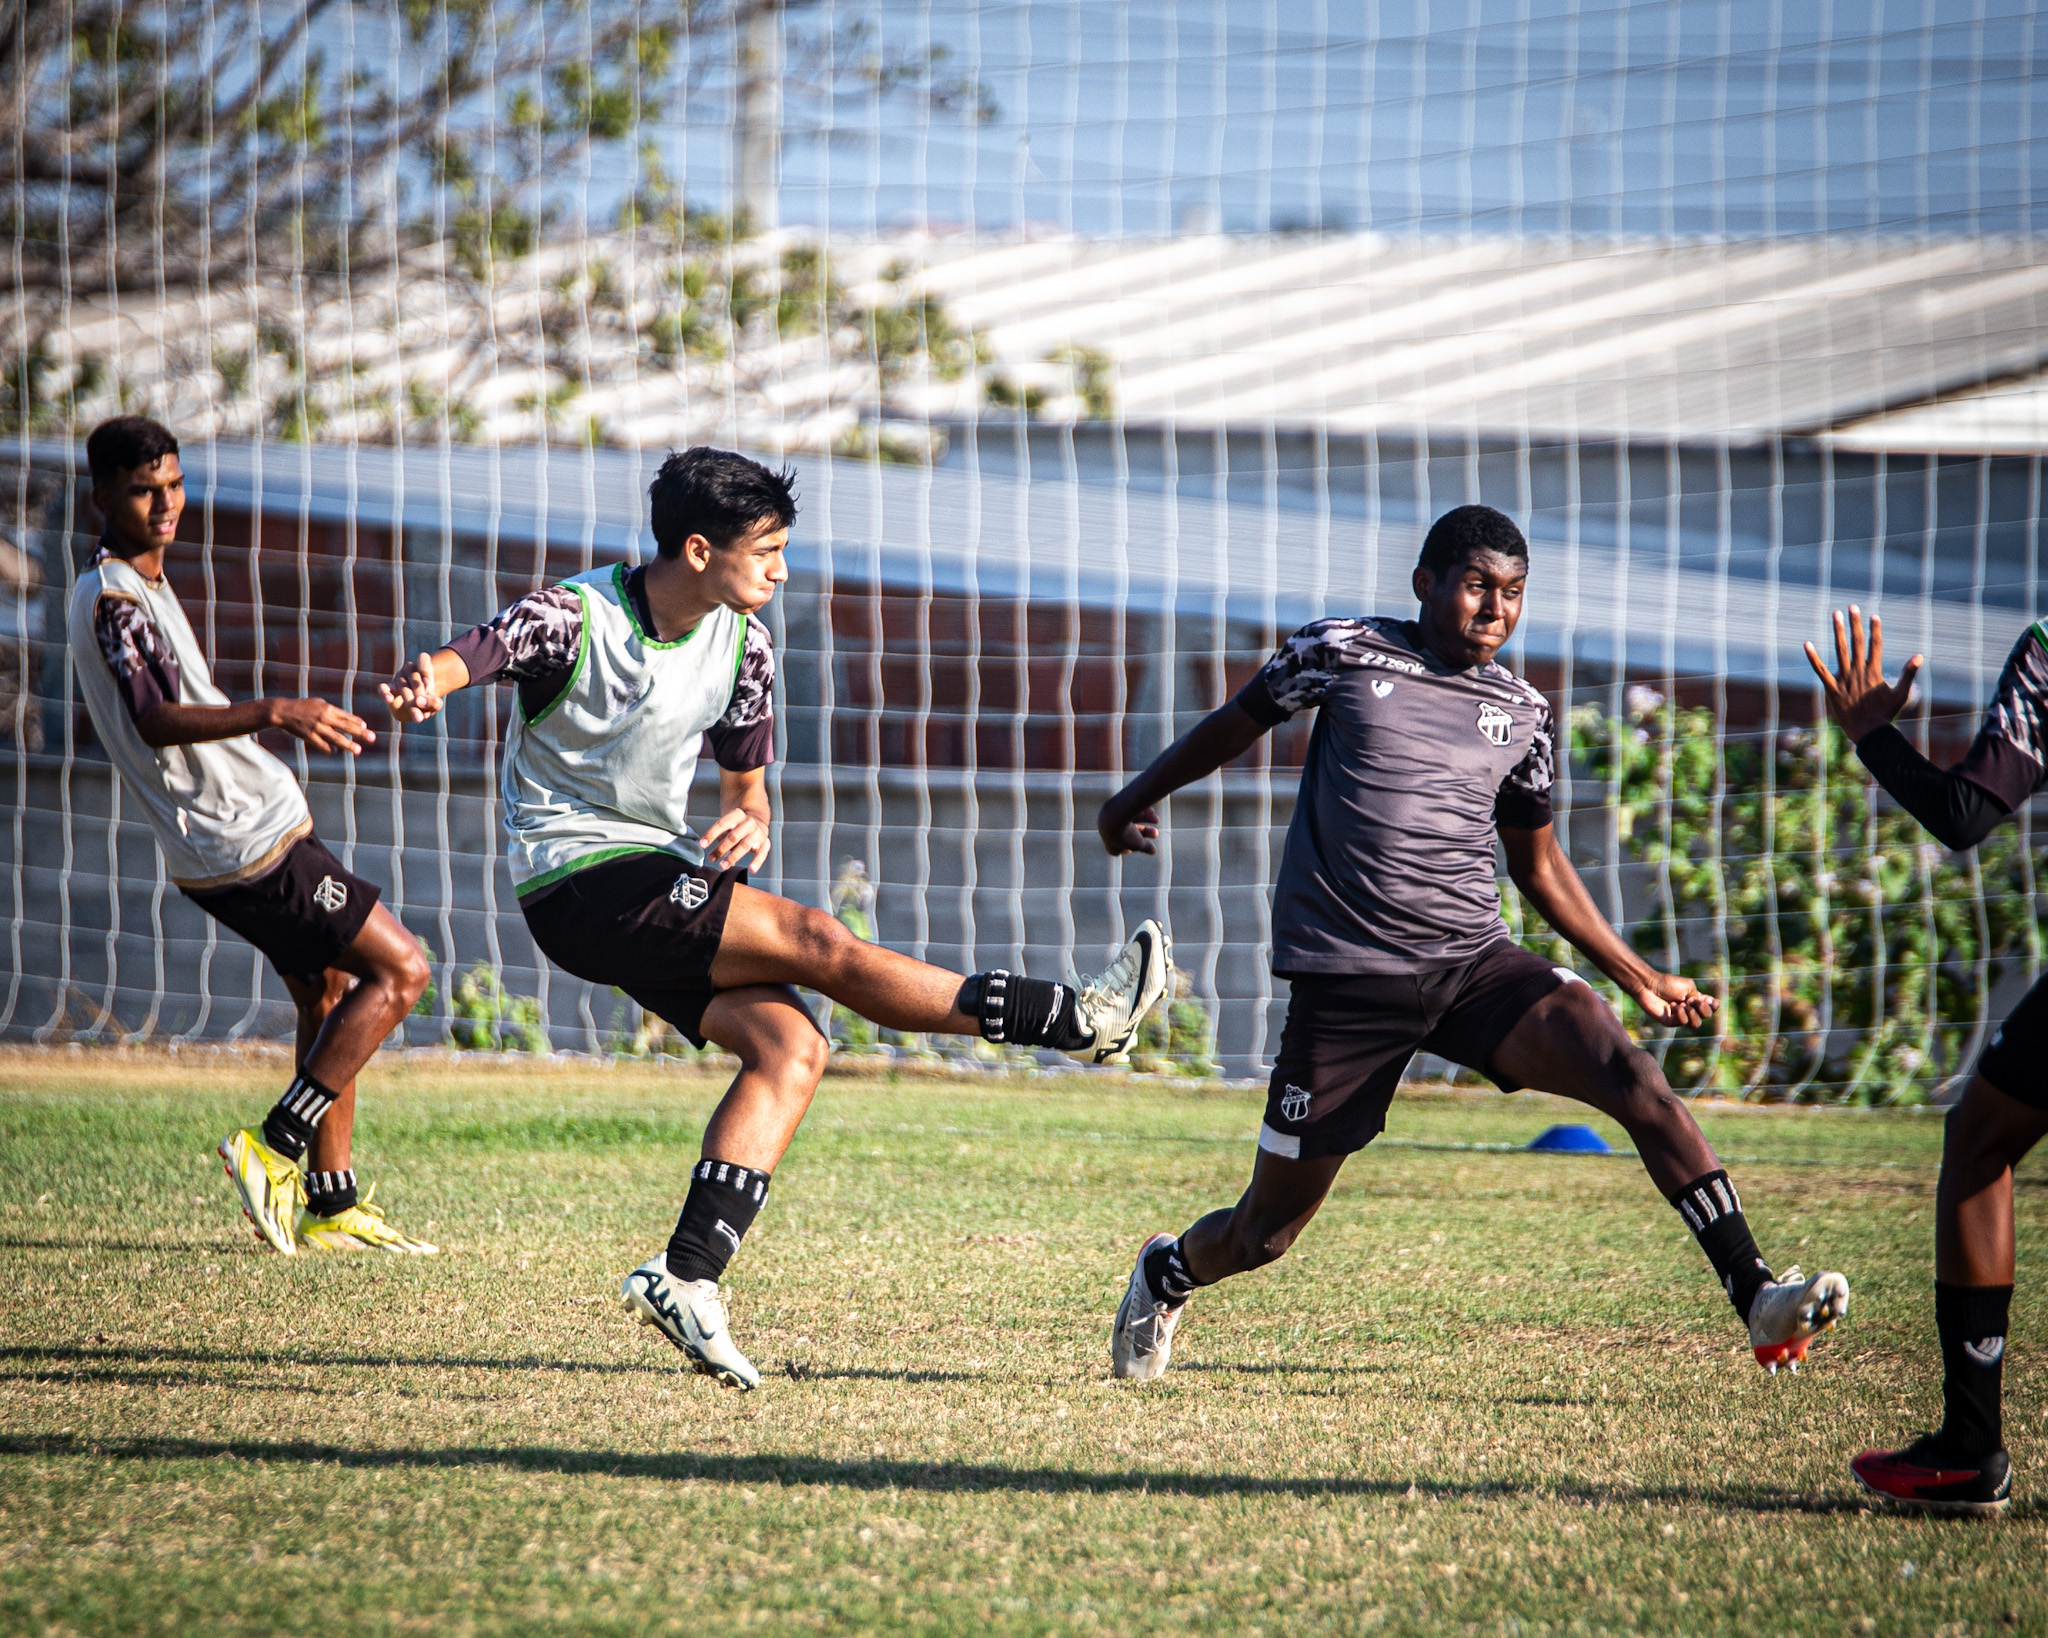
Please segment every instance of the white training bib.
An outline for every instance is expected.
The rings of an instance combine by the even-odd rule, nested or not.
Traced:
[[[606,859],[636,852],[669,851],[693,864],[703,862],[702,848],[687,819],[687,803],[704,735],[728,710],[745,642],[745,616],[717,607],[683,637],[664,643],[642,629],[626,590],[627,569],[622,563],[569,579],[584,604],[581,642],[571,679],[557,698],[529,720],[516,711],[501,780],[511,875],[521,895]]]
[[[93,726],[129,793],[139,803],[162,851],[171,880],[181,888],[203,891],[263,876],[312,826],[307,801],[291,770],[250,736],[155,749],[141,739],[116,679],[99,646],[94,620],[101,597],[122,598],[139,604],[168,644],[179,671],[178,705],[225,706],[232,702],[213,682],[207,660],[167,580],[150,581],[123,559],[109,556],[78,578],[67,609],[67,630],[77,676]]]

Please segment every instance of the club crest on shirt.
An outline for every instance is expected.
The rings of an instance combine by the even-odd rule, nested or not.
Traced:
[[[1391,679],[1377,678],[1372,680],[1371,685],[1372,691],[1376,697],[1385,698],[1392,692],[1394,684]]]
[[[687,910],[693,911],[701,907],[710,897],[710,886],[700,877],[686,873],[677,879],[669,895],[669,901]]]
[[[348,901],[348,888],[330,875],[325,875],[316,886],[312,895],[315,904],[323,910],[332,913],[341,910]]]
[[[1304,1119],[1308,1115],[1311,1099],[1310,1091],[1289,1083],[1284,1089],[1280,1104],[1280,1111],[1283,1119],[1294,1122]]]
[[[1510,714],[1500,707],[1490,702],[1482,702],[1479,708],[1477,726],[1483,737],[1495,746],[1504,747],[1510,743],[1514,720]]]

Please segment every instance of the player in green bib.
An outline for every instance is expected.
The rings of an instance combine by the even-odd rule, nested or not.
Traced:
[[[1170,942],[1149,920],[1097,979],[1059,983],[996,970],[963,977],[858,939],[831,916],[745,884],[771,846],[766,770],[772,758],[774,654],[760,614],[788,576],[784,553],[796,514],[793,477],[731,452],[699,447],[667,458],[649,491],[657,557],[638,569],[614,564],[532,594],[404,670],[381,690],[400,723],[425,723],[455,689],[496,679],[520,690],[501,783],[511,876],[536,945],[570,974],[622,990],[699,1045],[713,1041],[740,1059],[740,1073],[711,1118],[670,1245],[625,1278],[621,1302],[675,1344],[699,1371],[740,1389],[758,1385],[758,1372],[731,1341],[717,1283],[762,1206],[769,1180],[815,1093],[830,1047],[795,987],[813,988],[885,1028],[1048,1047],[1099,1062],[1118,1054],[1171,982]],[[718,818],[699,833],[687,817],[694,773],[703,750],[718,763]]]

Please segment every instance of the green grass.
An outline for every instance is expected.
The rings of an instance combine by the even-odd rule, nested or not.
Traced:
[[[1764,1378],[1681,1223],[1631,1161],[1543,1158],[1430,1146],[1524,1141],[1567,1106],[1486,1095],[1405,1098],[1289,1259],[1197,1298],[1168,1379],[1140,1390],[1108,1380],[1105,1333],[1138,1237],[1232,1198],[1248,1166],[1257,1096],[1084,1081],[827,1081],[733,1274],[734,1329],[768,1378],[750,1397],[714,1389],[610,1306],[620,1276],[664,1241],[714,1083],[643,1067],[511,1069],[400,1062],[366,1077],[357,1161],[398,1223],[442,1242],[442,1258],[277,1258],[257,1250],[210,1153],[222,1130],[261,1111],[282,1064],[77,1054],[0,1059],[0,1631],[393,1631],[1490,1632],[2045,1632],[2043,1282],[2020,1286],[2007,1422],[2023,1498],[2001,1522],[1919,1521],[1863,1512],[1844,1466],[1859,1447],[1904,1436],[1938,1415],[1929,1280],[1938,1119],[1922,1114],[1707,1111],[1769,1256],[1844,1268],[1857,1289],[1849,1321],[1798,1378]],[[2047,1214],[2037,1172],[2020,1186],[2022,1262],[2037,1268]]]

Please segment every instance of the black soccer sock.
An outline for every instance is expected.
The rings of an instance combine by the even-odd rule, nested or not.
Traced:
[[[1773,1277],[1748,1227],[1737,1192],[1726,1171],[1718,1169],[1685,1186],[1672,1201],[1696,1237],[1741,1319],[1747,1323],[1754,1297]]]
[[[1186,1260],[1181,1239],[1177,1238],[1167,1245],[1155,1246],[1145,1254],[1143,1261],[1145,1278],[1156,1299],[1174,1307],[1184,1304],[1195,1290],[1208,1283],[1195,1278]]]
[[[355,1206],[359,1198],[356,1174],[351,1167],[332,1171],[309,1170],[305,1179],[306,1210],[311,1217],[332,1218]]]
[[[718,1281],[761,1210],[770,1181],[770,1173],[707,1158],[694,1167],[686,1199],[665,1256],[671,1278]]]
[[[304,1155],[325,1115],[337,1099],[337,1094],[301,1070],[265,1119],[261,1130],[268,1147],[296,1161]]]
[[[2002,1371],[2012,1287],[1965,1287],[1935,1282],[1936,1321],[1944,1365],[1944,1419],[1941,1436],[1946,1453],[1959,1461],[1980,1461],[2002,1448]]]
[[[1090,1045],[1093,1037],[1079,1028],[1075,992],[1070,986],[1000,970],[993,970],[968,977],[962,984],[955,1006],[978,1019],[982,1038],[997,1043],[1047,1047],[1069,1052]]]

